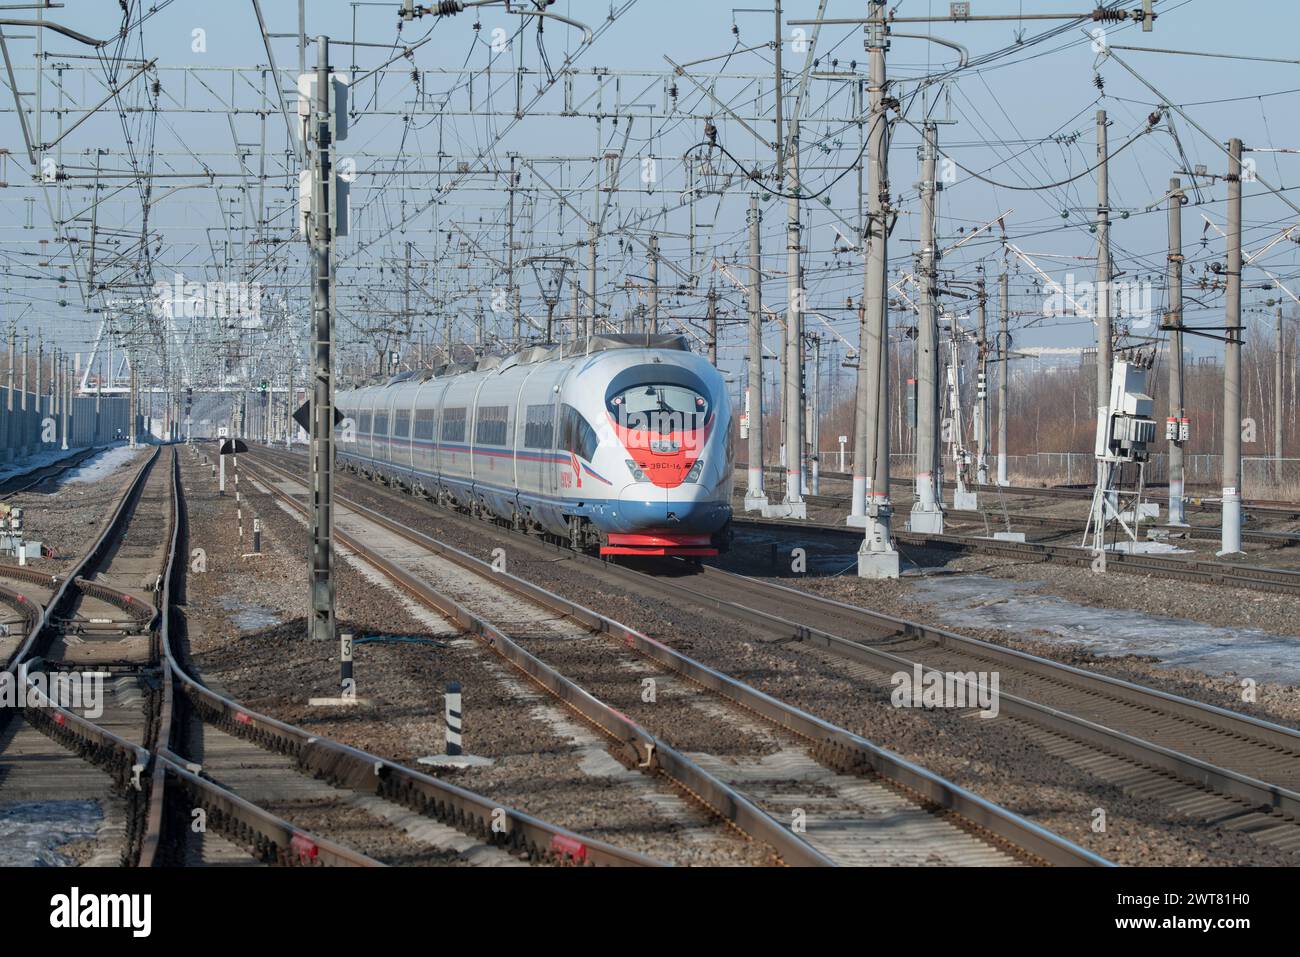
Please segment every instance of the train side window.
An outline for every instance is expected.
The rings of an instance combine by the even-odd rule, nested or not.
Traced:
[[[475,437],[476,444],[503,446],[507,444],[509,406],[479,407],[476,418]]]
[[[371,430],[371,411],[361,411],[357,417],[357,432],[365,434],[369,434]]]
[[[410,434],[410,409],[398,409],[396,413],[394,432],[394,437],[407,438]]]
[[[442,441],[459,443],[465,441],[465,407],[444,408],[441,435]]]
[[[416,409],[414,425],[414,438],[418,440],[432,440],[434,433],[434,424],[435,410],[431,408]]]
[[[564,403],[561,410],[558,447],[576,454],[580,457],[590,461],[594,456],[598,444],[598,440],[594,430],[577,409]]]
[[[548,403],[543,405],[530,405],[526,407],[526,415],[524,441],[524,447],[530,449],[550,449],[554,447],[554,407]]]
[[[388,415],[387,411],[380,412],[376,411],[374,415],[373,422],[373,428],[374,434],[385,437],[389,435],[388,426]]]

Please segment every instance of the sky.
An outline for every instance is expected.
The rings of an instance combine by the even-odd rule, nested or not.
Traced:
[[[665,322],[701,340],[705,295],[711,285],[720,295],[720,365],[735,371],[743,351],[744,296],[714,262],[744,263],[750,184],[730,157],[707,147],[703,116],[712,113],[719,141],[745,169],[772,167],[772,6],[674,0],[563,0],[550,8],[597,31],[589,49],[577,29],[549,20],[539,41],[534,20],[489,7],[446,19],[398,25],[397,4],[307,0],[306,34],[332,36],[334,68],[358,78],[418,39],[430,38],[413,53],[352,87],[352,129],[339,154],[355,163],[352,233],[338,243],[341,338],[374,341],[409,297],[419,331],[433,342],[450,312],[457,341],[509,330],[503,299],[509,154],[517,154],[516,258],[541,253],[576,257],[585,280],[587,218],[600,218],[598,290],[601,312],[619,318],[644,300],[646,239],[659,235]],[[908,121],[895,124],[888,163],[899,216],[889,245],[891,280],[916,267],[919,120],[925,112],[939,121],[940,152],[952,161],[939,200],[938,238],[942,259],[941,286],[956,294],[1009,268],[1016,348],[1086,346],[1095,336],[1088,317],[1042,315],[1049,296],[1025,262],[1007,257],[1002,232],[1058,282],[1088,282],[1095,274],[1095,113],[1107,110],[1111,151],[1133,139],[1109,164],[1112,254],[1119,277],[1146,292],[1157,316],[1165,304],[1166,212],[1162,201],[1171,174],[1199,164],[1222,175],[1228,137],[1242,138],[1258,177],[1244,187],[1243,243],[1248,255],[1300,221],[1300,154],[1260,150],[1300,148],[1289,123],[1300,95],[1300,62],[1265,62],[1291,54],[1300,8],[1282,0],[1250,0],[1228,6],[1208,0],[1160,0],[1151,33],[1128,24],[1091,36],[1092,24],[1036,40],[1067,21],[908,24],[895,33],[926,34],[965,46],[972,65],[918,97],[916,80],[956,65],[953,49],[924,39],[892,38],[887,65]],[[306,249],[293,228],[296,170],[273,88],[261,85],[267,58],[252,2],[171,0],[131,30],[129,42],[97,54],[64,37],[46,36],[43,140],[59,129],[57,67],[64,63],[65,105],[93,106],[143,58],[157,63],[49,152],[71,177],[55,187],[34,185],[8,82],[0,93],[0,130],[8,150],[0,196],[0,319],[84,350],[98,327],[102,302],[137,281],[141,229],[149,232],[148,279],[257,281],[300,329],[307,293]],[[855,304],[862,295],[862,263],[852,246],[861,220],[857,158],[863,130],[851,91],[867,68],[860,26],[825,26],[802,115],[800,162],[805,187],[830,199],[803,204],[808,331],[825,334],[830,360],[857,341]],[[1223,290],[1199,285],[1223,259],[1224,183],[1182,176],[1190,201],[1183,211],[1188,324],[1222,323]],[[1245,275],[1247,316],[1271,321],[1270,299],[1296,304],[1263,270],[1297,293],[1296,244],[1285,238],[1254,262]],[[785,300],[786,201],[762,190],[764,301],[779,313]],[[293,114],[291,75],[297,71],[297,3],[265,0],[261,4]],[[817,0],[785,0],[782,33],[789,113],[812,29],[787,23],[815,16]],[[45,16],[96,37],[112,36],[122,25],[117,4],[70,0]],[[10,25],[4,32],[26,109],[34,107],[34,31]],[[97,274],[124,285],[84,297],[95,165],[100,163]],[[974,15],[1076,12],[1087,4],[974,0]],[[516,270],[525,313],[538,320],[545,312],[533,272]],[[715,96],[748,121],[742,124],[671,69],[667,56],[706,86],[717,69]],[[902,0],[891,7],[900,16],[947,15],[948,2]],[[243,340],[252,362],[266,345],[236,323],[214,335]],[[1148,116],[1166,97],[1205,131],[1175,112],[1148,133]],[[861,17],[865,3],[827,0],[827,18]],[[546,78],[577,50],[571,92]],[[695,186],[718,188],[686,203],[688,154],[695,158]],[[1230,55],[1215,58],[1123,50],[1123,45]],[[964,318],[971,302],[950,294],[943,308]],[[912,314],[901,301],[890,322],[905,328]],[[518,65],[525,117],[513,117]],[[1189,347],[1209,355],[1222,345],[1206,338]],[[970,231],[1001,216],[1002,224],[970,238]],[[780,329],[772,321],[764,338],[774,348]],[[607,68],[598,95],[591,68]],[[599,192],[613,175],[618,191]]]

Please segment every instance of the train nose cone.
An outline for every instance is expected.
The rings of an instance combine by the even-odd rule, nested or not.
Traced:
[[[683,532],[713,532],[724,524],[730,513],[729,505],[721,502],[695,499],[669,500],[662,489],[643,483],[625,488],[620,496],[618,521],[623,530],[630,531],[649,529],[677,530]]]

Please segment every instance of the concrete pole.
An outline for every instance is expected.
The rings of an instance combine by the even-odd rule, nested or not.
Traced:
[[[855,450],[855,488],[860,473],[869,484],[863,541],[858,554],[858,576],[866,578],[898,578],[900,557],[892,545],[890,487],[889,324],[887,305],[887,206],[889,198],[887,117],[885,104],[887,36],[885,30],[883,0],[870,0],[869,11],[871,21],[866,27],[866,44],[869,54],[869,93],[870,99],[867,256],[864,284],[865,325],[859,359],[856,430],[866,436],[860,456]],[[874,387],[863,379],[875,376]]]
[[[917,347],[917,414],[915,476],[915,501],[912,508],[910,525],[913,532],[941,534],[944,528],[944,516],[940,493],[941,471],[939,435],[939,375],[935,230],[937,127],[928,121],[924,127],[924,139],[919,153],[922,162],[920,242],[918,276],[920,284]]]
[[[1234,137],[1229,142],[1226,269],[1227,273],[1225,296],[1225,368],[1224,377],[1221,546],[1220,555],[1241,553],[1241,449],[1240,380],[1242,331],[1241,326],[1241,228],[1242,218],[1241,163],[1242,141]]]
[[[7,385],[5,426],[0,436],[4,442],[4,452],[5,461],[12,461],[16,454],[16,433],[14,411],[14,404],[16,361],[16,328],[11,325],[8,339],[7,362]]]
[[[657,334],[659,330],[659,291],[658,276],[659,242],[657,236],[653,235],[649,238],[649,253],[647,262],[649,289],[649,333]],[[751,211],[756,200],[751,199]]]
[[[1105,411],[1109,404],[1112,359],[1111,354],[1112,327],[1110,286],[1111,272],[1109,233],[1108,162],[1107,116],[1103,109],[1096,113],[1096,138],[1098,202],[1096,220],[1096,229],[1098,246],[1096,282],[1096,321],[1097,359],[1096,373],[1097,389],[1097,431],[1105,431],[1107,418]],[[1106,485],[1109,464],[1098,461],[1096,483],[1099,488]]]
[[[42,403],[44,383],[43,366],[43,335],[38,331],[35,368],[34,399],[38,418],[47,413],[48,403]]]
[[[129,357],[130,377],[129,422],[128,429],[129,447],[133,449],[137,447],[138,431],[137,427],[138,409],[137,374],[136,363]]]
[[[788,195],[787,244],[787,316],[785,334],[785,384],[783,405],[785,414],[785,463],[786,491],[782,511],[784,517],[806,519],[806,505],[802,497],[803,481],[802,457],[803,449],[803,429],[802,398],[803,390],[801,353],[803,297],[800,266],[801,236],[799,189],[799,130],[797,121],[792,121],[787,146],[785,183]]]
[[[1281,484],[1283,477],[1283,356],[1284,350],[1282,316],[1282,308],[1278,305],[1275,316],[1274,381],[1274,443],[1276,467],[1275,483]]]
[[[708,357],[711,364],[716,366],[717,362],[717,297],[716,290],[711,287],[707,295],[707,304],[706,319],[708,339]]]
[[[22,360],[20,382],[20,410],[25,412],[27,408],[27,396],[29,385],[30,339],[30,333],[25,332],[23,337]]]
[[[762,511],[768,504],[764,481],[763,462],[763,436],[764,418],[763,387],[761,277],[761,212],[756,194],[750,196],[748,218],[750,249],[750,279],[748,293],[749,319],[748,365],[749,423],[748,448],[748,480],[745,502],[745,511]],[[657,309],[657,296],[651,299]],[[651,237],[652,245],[657,239]],[[656,275],[651,272],[652,281]]]
[[[20,411],[26,413],[28,407],[27,396],[29,384],[29,376],[28,369],[30,358],[30,333],[25,331],[23,341],[20,392]],[[25,414],[20,417],[18,425],[20,433],[20,444],[24,457],[32,451],[28,441],[31,431]]]
[[[988,369],[987,314],[987,296],[985,280],[982,276],[977,283],[978,307],[978,359],[977,382],[977,412],[979,420],[977,435],[977,482],[982,485],[988,484],[988,456],[987,451],[989,432]]]
[[[587,322],[585,335],[589,337],[596,334],[597,318],[597,241],[598,235],[596,223],[592,223],[589,228],[588,255],[588,303]]]
[[[808,434],[810,478],[809,490],[812,495],[819,495],[819,467],[820,445],[819,436],[820,418],[819,397],[820,399],[821,341],[820,335],[812,338],[812,384],[809,395],[808,407],[809,411]]]
[[[69,447],[69,431],[71,423],[71,415],[72,385],[68,373],[68,357],[64,353],[60,358],[60,375],[62,383],[60,405],[62,423],[61,432],[62,436],[61,449],[66,451]]]
[[[507,246],[507,266],[509,281],[509,291],[512,313],[513,339],[516,349],[522,345],[522,319],[520,291],[516,276],[515,255],[515,213],[516,169],[517,157],[513,153],[510,157],[508,225]]]
[[[863,296],[859,316],[858,367],[856,371],[853,470],[851,504],[847,524],[866,527],[868,487],[872,478],[872,463],[875,457],[877,421],[882,414],[888,418],[888,406],[879,407],[873,393],[880,391],[873,375],[879,363],[868,360],[871,352],[870,303],[883,294],[880,289],[873,290],[873,245],[883,241],[886,225],[883,220],[883,208],[889,197],[880,193],[887,189],[885,144],[886,116],[883,103],[885,82],[885,42],[882,36],[875,44],[869,43],[868,113],[866,198],[867,214],[862,225],[862,241],[864,249]],[[881,3],[871,3],[872,18],[880,16]]]
[[[1009,335],[1009,276],[1004,271],[999,277],[1000,307],[998,346],[999,369],[998,438],[997,485],[1002,486],[1009,485],[1008,472],[1007,427],[1008,429],[1010,340]]]
[[[1168,444],[1169,464],[1169,524],[1186,525],[1184,505],[1185,471],[1183,442],[1180,437],[1180,430],[1185,417],[1183,384],[1182,289],[1183,258],[1181,235],[1181,210],[1184,199],[1179,178],[1171,178],[1168,217],[1168,282],[1170,341],[1169,370],[1169,411],[1166,429],[1172,434]]]
[[[313,385],[311,417],[312,527],[312,562],[310,639],[333,642],[335,638],[335,585],[332,572],[333,560],[332,527],[333,409],[332,352],[333,320],[333,242],[329,212],[335,173],[332,166],[329,120],[333,104],[328,38],[319,35],[316,94],[312,122],[315,127],[315,143],[311,247],[313,282]]]
[[[581,335],[580,300],[581,296],[580,287],[581,283],[578,274],[578,265],[575,257],[573,264],[573,277],[571,281],[572,295],[573,333],[575,339]]]
[[[293,418],[294,406],[296,399],[294,384],[294,371],[295,359],[291,352],[288,367],[288,387],[285,414],[285,443],[286,449],[291,449],[297,426],[296,422]]]

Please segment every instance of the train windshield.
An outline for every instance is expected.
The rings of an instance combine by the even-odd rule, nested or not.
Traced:
[[[646,430],[665,435],[677,432],[688,432],[704,427],[710,409],[707,397],[694,389],[679,384],[638,384],[619,391],[609,397],[608,403],[609,411],[619,425],[632,431]]]

